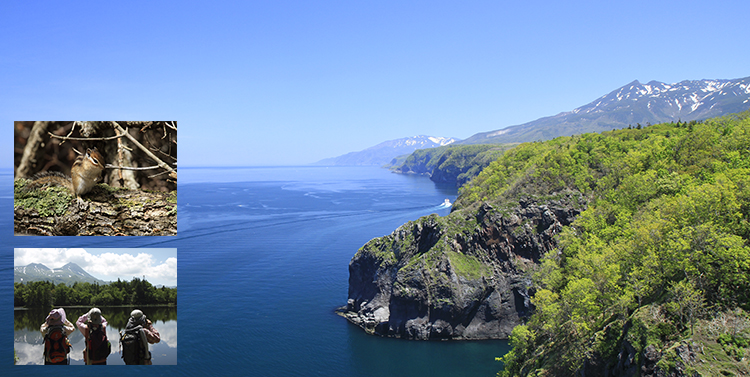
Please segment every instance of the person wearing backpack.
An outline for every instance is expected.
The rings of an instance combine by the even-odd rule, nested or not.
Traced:
[[[148,348],[148,344],[154,344],[160,342],[160,334],[153,326],[151,322],[140,310],[136,309],[132,311],[125,329],[120,332],[120,346],[123,359],[126,365],[152,365],[151,354]]]
[[[100,309],[96,308],[92,308],[89,312],[79,317],[75,324],[84,336],[85,340],[86,348],[83,352],[84,358],[85,365],[106,365],[107,356],[111,353],[111,345],[107,338],[106,332],[107,322],[105,318],[101,315]]]
[[[75,331],[74,325],[67,320],[65,311],[61,308],[57,309],[52,309],[39,329],[44,337],[44,365],[69,365],[68,353],[70,352],[71,347],[68,336]]]

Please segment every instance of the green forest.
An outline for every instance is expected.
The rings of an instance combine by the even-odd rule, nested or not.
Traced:
[[[509,204],[524,196],[549,197],[572,191],[580,192],[587,201],[587,209],[558,236],[559,246],[528,272],[533,282],[534,313],[525,324],[515,327],[509,340],[513,350],[499,359],[505,364],[501,376],[542,376],[573,375],[585,369],[591,375],[616,372],[625,375],[641,375],[657,369],[675,375],[747,375],[748,369],[750,333],[750,136],[750,112],[697,122],[678,122],[558,138],[550,141],[520,144],[489,165],[463,189],[455,207],[470,208],[484,202]],[[660,356],[644,360],[646,354]]]
[[[108,284],[97,284],[76,282],[71,287],[63,283],[57,284],[46,281],[37,281],[26,283],[14,283],[14,306],[32,308],[70,306],[105,306],[128,305],[175,305],[177,301],[177,289],[164,287],[157,288],[144,279],[135,278],[128,282],[119,280]]]

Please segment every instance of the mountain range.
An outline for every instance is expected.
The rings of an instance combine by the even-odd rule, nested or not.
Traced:
[[[59,268],[51,269],[43,264],[33,263],[26,266],[20,266],[14,267],[14,283],[23,283],[35,281],[49,281],[56,284],[63,283],[71,285],[77,282],[83,282],[105,284],[103,280],[98,279],[91,275],[75,263],[71,262]]]
[[[547,140],[557,137],[592,132],[600,132],[632,126],[681,121],[701,120],[750,109],[750,77],[730,80],[688,80],[672,84],[654,81],[643,84],[636,80],[601,97],[590,103],[570,111],[548,117],[544,117],[527,123],[487,132],[478,133],[455,144],[499,144]]]
[[[445,137],[419,136],[390,140],[360,151],[321,160],[314,165],[354,165],[397,166],[403,163],[408,155],[417,150],[450,145],[487,144],[504,144],[548,140],[556,137],[595,132],[667,122],[700,120],[743,111],[750,109],[750,77],[735,79],[687,80],[671,84],[655,81],[643,84],[636,80],[578,108],[552,116],[540,118],[526,123],[476,134],[464,140]]]
[[[410,154],[416,150],[443,146],[455,143],[458,139],[447,137],[439,137],[420,135],[419,136],[409,137],[386,141],[361,151],[356,152],[352,152],[336,157],[324,159],[314,164],[317,165],[336,165],[340,166],[365,165],[382,166],[392,162],[395,157]]]

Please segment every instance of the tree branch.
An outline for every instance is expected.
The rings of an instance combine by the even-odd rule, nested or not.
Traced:
[[[155,155],[139,142],[131,135],[116,122],[112,121],[112,123],[119,132],[123,134],[134,144],[151,158],[157,162],[158,166],[172,173],[176,173],[176,171],[169,166],[169,165],[165,163]]]

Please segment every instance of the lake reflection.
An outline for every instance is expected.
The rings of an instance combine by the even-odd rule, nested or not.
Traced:
[[[30,309],[28,310],[14,310],[14,346],[19,360],[16,365],[37,365],[44,364],[43,355],[44,338],[40,331],[40,327],[50,310]],[[177,309],[173,307],[139,307],[151,321],[160,334],[161,341],[156,344],[149,345],[153,365],[177,365]],[[125,307],[100,307],[102,314],[108,323],[107,336],[111,344],[111,353],[107,359],[107,365],[125,365],[119,352],[119,331],[124,329],[130,314],[133,308]],[[83,352],[85,348],[84,337],[77,329],[68,337],[72,347],[69,356],[71,365],[84,365]],[[67,319],[74,324],[78,317],[86,313],[90,308],[77,307],[71,308],[65,307]]]

